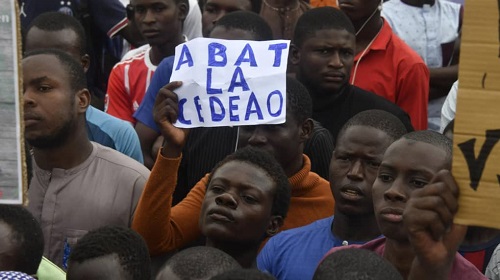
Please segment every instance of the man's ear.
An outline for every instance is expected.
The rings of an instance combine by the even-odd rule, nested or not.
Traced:
[[[276,215],[272,215],[274,216],[271,216],[268,226],[266,230],[266,235],[269,237],[271,237],[277,234],[279,231],[284,222],[284,218],[282,216]]]
[[[177,7],[178,7],[179,12],[178,13],[178,19],[182,21],[180,22],[184,23],[185,20],[189,11],[189,7],[184,2],[180,2]]]
[[[76,93],[75,96],[76,101],[77,109],[79,113],[85,113],[87,109],[90,105],[91,97],[91,95],[88,89],[82,89]]]
[[[90,66],[90,56],[87,54],[86,54],[82,56],[80,62],[81,60],[81,63],[85,73],[87,72]]]
[[[290,47],[290,62],[294,65],[298,65],[300,61],[300,51],[298,47],[294,44],[291,44]]]
[[[311,135],[313,131],[314,127],[314,123],[312,119],[311,118],[307,118],[302,124],[300,134],[300,138],[301,142],[305,142]]]

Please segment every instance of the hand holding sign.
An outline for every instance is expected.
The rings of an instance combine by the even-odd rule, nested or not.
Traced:
[[[412,266],[413,279],[448,279],[448,275],[457,250],[465,235],[467,227],[453,224],[453,220],[458,208],[458,187],[453,177],[449,171],[445,170],[440,170],[433,178],[430,183],[423,188],[414,191],[407,203],[403,216],[403,221],[416,256]]]
[[[172,91],[176,89],[182,85],[182,82],[174,81],[165,86],[158,92],[153,109],[153,113],[154,119],[160,129],[161,133],[165,140],[163,146],[162,155],[169,158],[175,158],[180,156],[183,147],[186,141],[187,135],[189,130],[175,127],[173,123],[177,121],[179,111],[177,94]]]
[[[277,124],[285,122],[286,114],[286,70],[289,42],[284,40],[270,41],[251,41],[199,38],[177,46],[173,72],[170,80],[182,80],[184,85],[177,90],[179,98],[179,106],[178,117],[176,127],[201,127],[265,124]]]

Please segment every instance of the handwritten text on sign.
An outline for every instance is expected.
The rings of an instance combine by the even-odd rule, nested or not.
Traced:
[[[285,122],[286,114],[286,69],[289,46],[289,40],[261,41],[223,40],[218,39],[198,38],[176,47],[174,66],[171,81],[182,81],[184,85],[175,91],[179,97],[179,115],[175,126],[184,128],[262,124],[277,124]]]

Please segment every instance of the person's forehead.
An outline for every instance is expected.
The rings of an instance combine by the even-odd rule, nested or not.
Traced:
[[[79,40],[78,35],[75,30],[70,28],[66,28],[59,30],[44,30],[37,27],[32,27],[26,35],[26,51],[30,51],[35,49],[50,48],[60,48],[65,46],[72,47],[79,45]]]
[[[264,191],[271,191],[274,185],[274,181],[265,170],[261,167],[257,165],[251,163],[238,160],[234,160],[227,162],[218,168],[214,173],[212,177],[212,181],[219,180],[234,183],[234,184],[249,187],[255,187]]]
[[[421,165],[429,169],[437,171],[443,168],[447,159],[445,151],[438,147],[429,143],[403,138],[401,138],[390,145],[386,152],[385,151],[383,162],[386,163],[407,163],[414,166]]]
[[[33,72],[40,72],[42,71],[51,74],[51,76],[56,76],[61,73],[54,73],[53,70],[58,69],[64,69],[64,68],[61,62],[55,55],[47,53],[41,53],[39,54],[31,55],[27,57],[23,58],[22,62],[23,66],[31,66],[22,68],[25,73],[31,70]]]
[[[254,31],[245,30],[237,28],[228,28],[224,26],[216,26],[212,31],[210,34],[210,38],[220,39],[231,40],[247,40],[256,41],[257,39],[257,35]]]
[[[341,131],[338,137],[337,144],[337,148],[341,148],[354,142],[364,144],[362,145],[373,147],[377,147],[387,145],[391,142],[392,138],[385,132],[377,128],[371,126],[359,125],[353,125]]]
[[[324,41],[335,41],[340,40],[344,41],[348,43],[355,43],[355,35],[351,33],[344,29],[328,28],[323,28],[321,29],[315,30],[310,32],[306,35],[304,39],[304,43],[311,41],[315,41],[319,40]]]
[[[176,4],[176,0],[131,0],[130,3],[131,5],[136,6],[138,5],[143,6],[148,6],[158,4],[163,4],[174,5]]]
[[[251,11],[252,9],[252,2],[249,0],[207,0],[206,4],[204,5],[215,5],[221,8],[231,9],[236,10],[240,10]]]

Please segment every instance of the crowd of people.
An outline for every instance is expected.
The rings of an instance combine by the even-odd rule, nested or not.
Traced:
[[[27,206],[0,205],[0,279],[302,279],[500,279],[500,230],[453,224],[458,208],[458,188],[451,170],[453,129],[458,79],[458,59],[464,3],[445,0],[198,0],[101,0],[55,1],[18,0],[23,31],[22,64],[25,139],[30,152],[27,157],[29,184]],[[214,39],[262,41],[277,39],[291,39],[286,80],[286,120],[284,124],[181,128],[174,125],[179,116],[179,98],[176,91],[184,82],[171,80],[176,46],[200,36]]]

